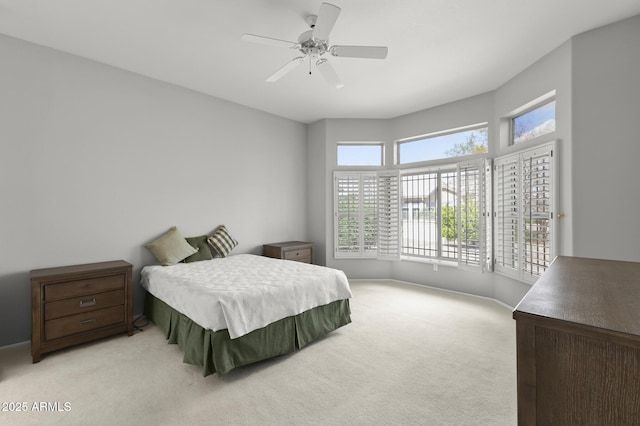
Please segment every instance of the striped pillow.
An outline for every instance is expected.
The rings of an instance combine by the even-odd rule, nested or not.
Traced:
[[[213,234],[207,240],[208,242],[218,255],[222,257],[226,257],[232,250],[232,249],[238,245],[238,241],[232,238],[224,225],[220,225]]]

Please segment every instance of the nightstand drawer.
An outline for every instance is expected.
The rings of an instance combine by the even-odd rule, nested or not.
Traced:
[[[44,289],[44,300],[47,301],[90,295],[98,292],[121,289],[124,289],[126,276],[122,273],[117,275],[113,275],[73,281],[69,281],[64,283],[47,285]]]
[[[123,304],[125,300],[124,290],[113,291],[101,293],[69,299],[46,303],[44,307],[44,314],[45,320],[50,320],[63,317],[96,310]]]
[[[313,243],[301,241],[285,241],[287,242],[273,243],[263,245],[263,255],[269,257],[313,264]]]
[[[308,248],[304,248],[296,250],[288,250],[284,252],[284,259],[289,260],[301,261],[304,259],[309,259],[308,262],[310,262],[311,256],[311,248],[306,247]]]
[[[45,321],[45,339],[50,340],[67,336],[110,325],[125,322],[125,316],[124,305],[120,305],[104,309],[61,318],[49,321]]]

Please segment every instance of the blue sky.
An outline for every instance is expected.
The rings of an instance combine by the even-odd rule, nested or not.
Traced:
[[[426,161],[450,157],[445,153],[457,145],[466,143],[468,138],[474,133],[478,139],[480,136],[478,129],[472,130],[464,131],[408,142],[400,144],[399,153],[400,163],[404,164],[419,161]]]

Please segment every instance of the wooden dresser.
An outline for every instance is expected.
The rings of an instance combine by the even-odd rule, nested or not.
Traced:
[[[31,271],[32,316],[32,357],[34,363],[39,362],[43,353],[82,343],[126,331],[129,336],[133,333],[132,265],[124,261],[115,261],[42,269]]]
[[[289,241],[263,245],[263,255],[269,257],[297,261],[307,263],[313,263],[313,243],[298,241]]]
[[[565,257],[558,257],[513,311],[513,317],[516,321],[517,349],[518,425],[640,425],[640,263]]]

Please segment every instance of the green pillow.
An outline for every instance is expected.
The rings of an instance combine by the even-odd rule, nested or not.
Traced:
[[[148,249],[152,252],[160,264],[164,266],[174,265],[191,255],[197,252],[198,250],[187,243],[175,226],[155,240],[144,245]]]
[[[206,260],[211,260],[213,257],[209,248],[207,241],[207,234],[202,236],[194,237],[188,237],[184,239],[188,242],[187,243],[198,250],[198,252],[184,259],[184,262],[187,263]]]

